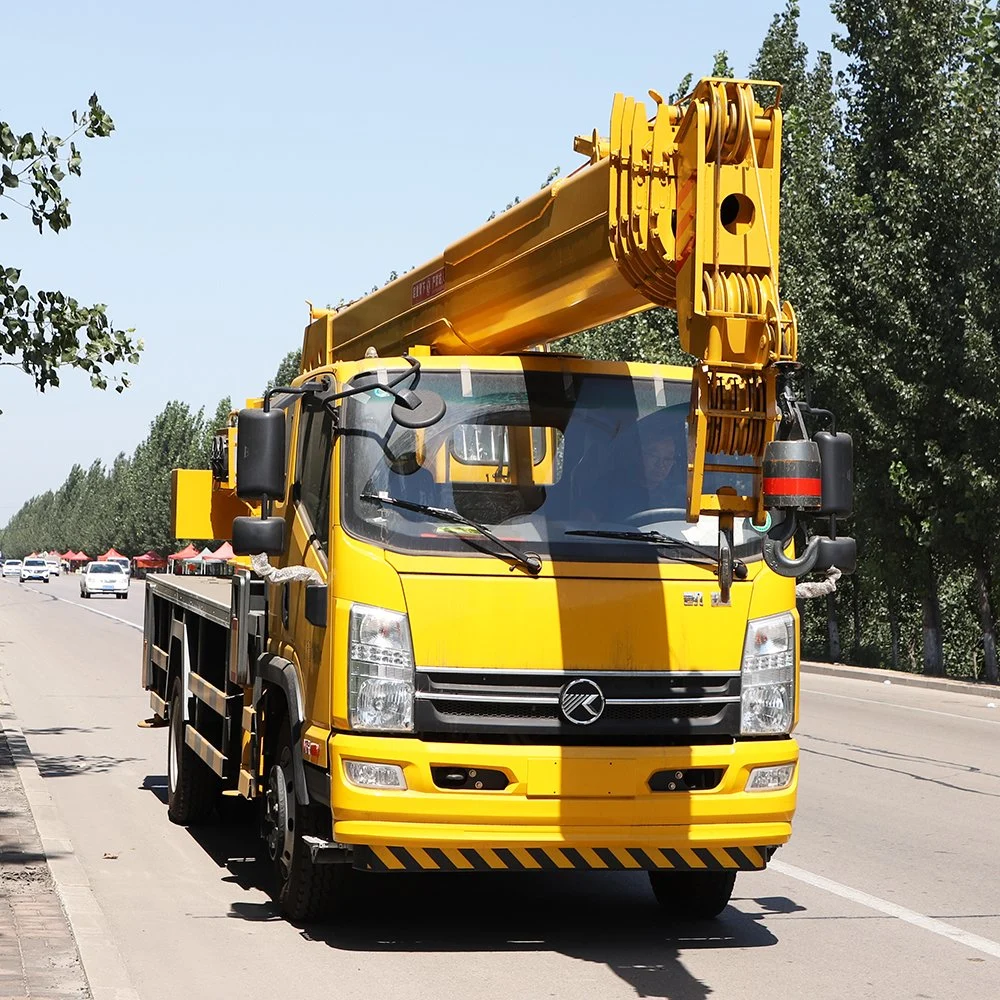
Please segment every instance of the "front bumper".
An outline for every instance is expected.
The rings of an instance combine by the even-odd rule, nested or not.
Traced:
[[[798,761],[798,745],[789,739],[694,747],[568,747],[426,743],[419,740],[336,735],[328,743],[335,841],[355,845],[354,865],[371,870],[527,868],[662,869],[762,869],[775,848],[789,840],[797,790],[797,769],[787,790],[746,793],[746,783],[752,768]],[[344,758],[395,764],[404,769],[406,791],[362,788],[349,784],[344,775]],[[431,767],[491,769],[505,773],[509,784],[502,790],[443,789],[435,785]],[[717,768],[723,777],[714,788],[696,791],[650,791],[649,781],[654,772]]]

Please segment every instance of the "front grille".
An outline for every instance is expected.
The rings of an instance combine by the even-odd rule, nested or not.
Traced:
[[[740,671],[700,672],[611,671],[603,672],[468,670],[444,668],[418,668],[415,719],[415,729],[423,736],[475,733],[484,738],[522,736],[552,743],[585,739],[599,743],[618,737],[663,742],[682,737],[732,737],[739,733]],[[572,682],[580,680],[593,682],[569,691],[600,692],[591,702],[604,705],[596,720],[583,724],[573,721],[573,714],[562,701],[563,690]]]

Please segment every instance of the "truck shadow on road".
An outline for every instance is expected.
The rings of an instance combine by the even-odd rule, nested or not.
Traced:
[[[302,939],[345,952],[463,953],[548,952],[606,966],[633,989],[638,997],[705,1000],[715,991],[685,968],[683,954],[702,949],[743,949],[773,946],[778,941],[763,921],[775,913],[788,913],[803,909],[791,900],[754,899],[754,874],[740,876],[732,904],[717,921],[665,922],[642,873],[471,873],[357,875],[349,902],[350,921],[301,925]],[[223,871],[222,879],[246,891],[270,891],[273,882],[253,823],[236,802],[216,825],[188,829],[190,834]],[[262,902],[239,900],[232,902],[229,917],[258,923],[281,922],[277,907],[270,899]]]

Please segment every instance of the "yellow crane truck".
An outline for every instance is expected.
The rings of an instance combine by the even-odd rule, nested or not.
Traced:
[[[778,294],[780,85],[708,78],[678,104],[615,97],[609,136],[576,137],[587,163],[380,290],[339,310],[312,309],[297,379],[249,402],[217,436],[211,470],[175,470],[173,525],[178,537],[228,539],[249,561],[231,580],[163,575],[147,578],[142,678],[158,723],[168,725],[169,818],[184,825],[204,821],[222,793],[256,800],[283,914],[305,920],[335,908],[363,872],[517,870],[645,870],[663,910],[677,917],[716,916],[729,901],[737,872],[760,870],[790,836],[797,789],[798,633],[795,578],[814,571],[854,568],[854,542],[835,530],[851,506],[851,439],[799,397],[795,315]],[[657,305],[676,308],[681,346],[698,361],[693,368],[589,360],[552,349],[557,339]]]

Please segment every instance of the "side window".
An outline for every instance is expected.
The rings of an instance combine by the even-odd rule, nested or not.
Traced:
[[[307,513],[317,539],[325,552],[328,545],[332,432],[333,428],[332,417],[318,402],[307,397],[302,403],[301,424],[303,429],[299,465],[300,502]]]

